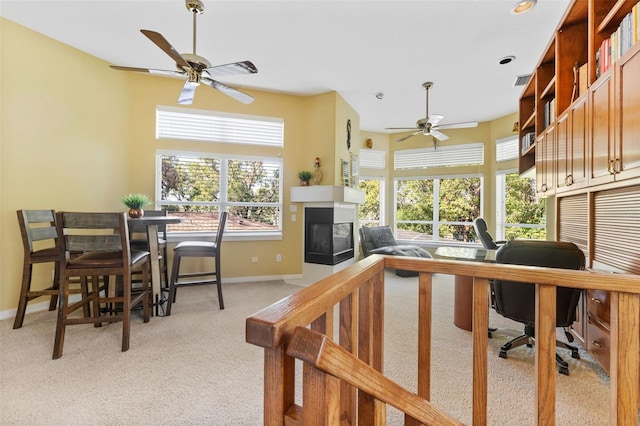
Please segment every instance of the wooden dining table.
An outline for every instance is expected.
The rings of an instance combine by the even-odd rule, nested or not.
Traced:
[[[181,223],[185,220],[181,217],[169,216],[154,216],[144,217],[138,218],[129,218],[127,223],[141,223],[146,227],[147,233],[148,244],[151,262],[151,277],[153,301],[155,308],[155,315],[157,316],[159,312],[159,306],[163,303],[160,296],[161,292],[161,273],[159,263],[158,230],[158,225],[165,225]]]

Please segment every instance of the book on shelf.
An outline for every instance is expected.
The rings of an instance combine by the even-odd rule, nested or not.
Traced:
[[[534,132],[531,132],[524,134],[521,140],[521,152],[524,153],[535,143],[535,134]]]
[[[615,63],[634,45],[640,41],[640,2],[633,6],[631,12],[627,13],[621,20],[619,25],[609,38],[603,40],[596,54],[596,78],[603,74]]]

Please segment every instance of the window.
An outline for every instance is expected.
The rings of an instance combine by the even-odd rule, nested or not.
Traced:
[[[459,176],[455,177],[431,178],[395,178],[395,196],[396,238],[400,240],[463,243],[470,243],[475,242],[475,234],[473,230],[473,220],[479,216],[481,209],[481,192],[482,178],[478,176]]]
[[[361,177],[359,183],[359,189],[365,192],[365,200],[363,204],[359,205],[359,219],[360,225],[369,226],[380,226],[385,224],[384,207],[384,179],[381,177]]]
[[[359,151],[359,164],[360,168],[367,168],[384,170],[386,166],[386,151],[380,150],[369,149],[365,150],[363,149]]]
[[[396,170],[403,169],[419,169],[433,167],[480,165],[484,163],[484,143],[473,143],[458,145],[415,149],[399,150],[394,152],[394,165]]]
[[[283,120],[278,118],[226,113],[213,111],[162,106],[157,106],[156,111],[156,139],[165,138],[214,142],[221,142],[239,144],[247,144],[278,147],[282,147],[284,138],[283,133]]]
[[[168,230],[172,232],[214,232],[217,228],[219,212],[227,210],[229,214],[225,233],[240,235],[280,235],[282,230],[282,160],[275,158],[230,156],[217,154],[162,151],[157,153],[157,165],[156,198],[160,207],[186,219],[183,223],[170,226]]]
[[[518,137],[516,136],[502,139],[496,141],[496,162],[500,162],[517,159],[519,155],[518,146]]]
[[[546,239],[546,208],[545,199],[536,199],[535,180],[531,178],[520,178],[517,172],[499,172],[496,176],[496,240],[523,239]]]

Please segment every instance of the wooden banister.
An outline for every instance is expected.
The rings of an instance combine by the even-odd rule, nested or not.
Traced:
[[[432,425],[463,425],[461,423],[430,404],[428,401],[405,389],[336,344],[326,336],[303,327],[297,327],[288,346],[287,354],[306,362],[318,369],[348,383],[382,401],[406,413],[422,423]],[[319,412],[314,417],[323,417]]]
[[[611,291],[611,397],[609,424],[614,425],[636,425],[637,418],[640,336],[640,276],[473,262],[372,255],[266,308],[246,320],[246,341],[265,349],[264,425],[296,425],[301,424],[384,425],[386,416],[386,404],[399,404],[392,395],[411,395],[405,408],[405,425],[415,425],[425,421],[425,413],[444,415],[443,422],[456,420],[430,405],[431,309],[432,273],[473,276],[473,376],[472,421],[474,425],[487,425],[487,363],[489,302],[488,295],[489,279],[504,279],[536,284],[536,347],[536,425],[555,425],[555,286]],[[419,271],[418,290],[418,386],[416,395],[383,377],[384,268]],[[307,361],[303,370],[303,406],[295,403],[295,358]],[[339,312],[337,319],[338,341],[333,340],[335,310]],[[299,327],[313,330],[300,331]]]

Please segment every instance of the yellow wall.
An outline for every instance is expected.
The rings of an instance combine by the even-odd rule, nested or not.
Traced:
[[[231,145],[155,139],[155,109],[157,105],[174,106],[183,82],[179,80],[111,70],[105,62],[0,17],[1,61],[0,128],[0,313],[16,308],[21,279],[22,247],[16,216],[17,209],[43,209],[93,211],[125,211],[119,200],[126,193],[142,192],[153,196],[155,185],[155,152],[160,149],[194,150],[204,152],[228,152]],[[227,241],[223,253],[224,275],[229,278],[298,275],[302,268],[302,213],[299,208],[296,222],[291,221],[289,187],[300,185],[296,174],[301,170],[313,170],[315,156],[320,158],[323,185],[340,184],[340,160],[349,158],[346,143],[346,120],[352,121],[351,152],[358,153],[367,137],[374,139],[374,148],[390,151],[384,176],[391,177],[393,149],[423,146],[419,136],[399,146],[393,141],[398,136],[359,131],[359,115],[337,92],[305,97],[242,89],[256,98],[252,104],[244,105],[202,85],[197,91],[192,108],[284,118],[284,149],[233,146],[234,151],[251,155],[282,156],[284,164],[283,190],[283,239],[274,241]],[[516,114],[490,123],[483,123],[476,129],[447,131],[452,143],[489,142],[510,134],[502,127],[512,126]],[[51,268],[36,266],[34,280],[44,283],[50,281]],[[275,262],[275,253],[282,254],[282,262]],[[259,257],[259,263],[250,263],[251,256]],[[246,76],[248,85],[252,76]]]
[[[1,19],[2,60],[1,175],[0,191],[1,201],[0,312],[16,308],[21,280],[22,246],[15,212],[19,209],[45,209],[91,211],[125,211],[119,200],[125,193],[142,192],[153,196],[155,185],[155,152],[160,149],[194,150],[204,152],[228,152],[231,145],[155,139],[155,110],[157,105],[174,105],[183,83],[179,80],[110,70],[107,63],[7,20]],[[335,93],[303,97],[242,89],[257,98],[251,105],[244,105],[202,85],[197,91],[192,108],[280,117],[285,121],[284,149],[233,146],[234,151],[249,155],[282,156],[284,164],[283,190],[283,239],[274,241],[226,242],[223,259],[225,277],[298,275],[302,268],[302,221],[291,222],[289,188],[300,184],[296,175],[301,169],[312,170],[315,157],[320,156],[325,177],[321,184],[331,184],[334,172],[336,110],[348,109]],[[40,264],[34,271],[34,280],[43,283],[50,282],[51,269]],[[259,257],[259,263],[250,263],[251,256]],[[275,262],[275,253],[281,254],[282,262]],[[336,108],[337,98],[342,103]]]

